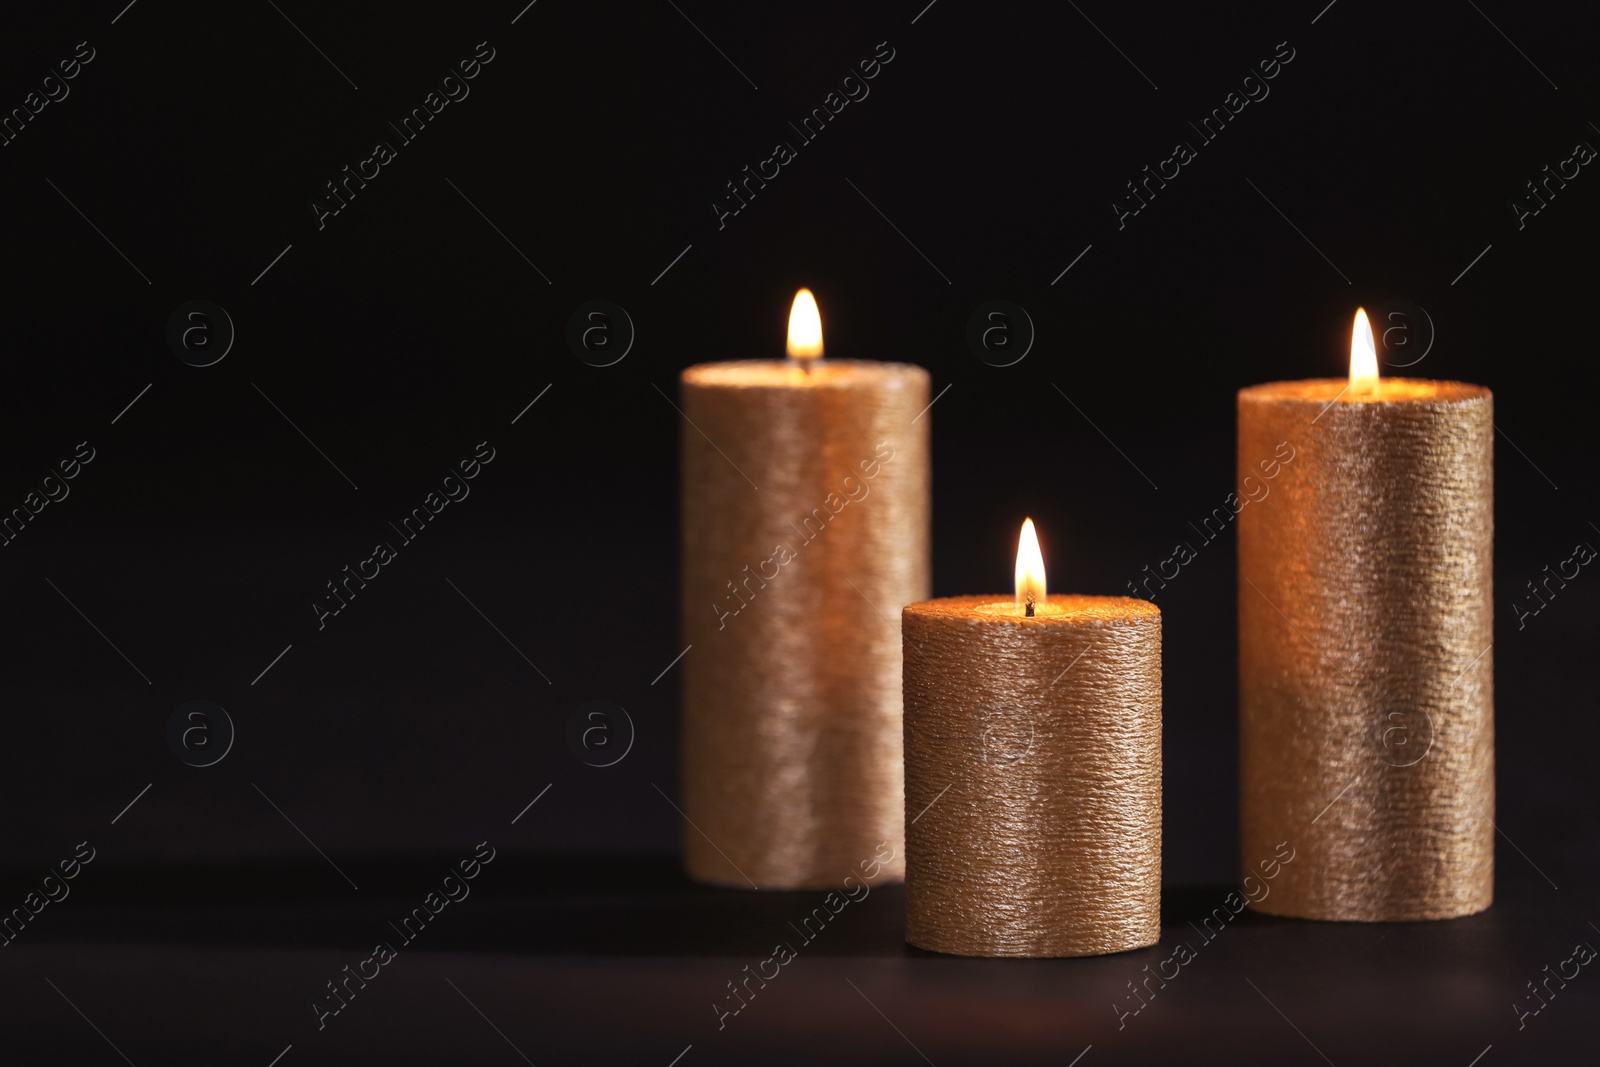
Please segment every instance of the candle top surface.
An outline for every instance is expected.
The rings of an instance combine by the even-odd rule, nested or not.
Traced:
[[[1051,594],[1045,603],[1036,606],[1034,616],[1028,617],[1012,595],[975,595],[941,598],[910,604],[903,610],[907,613],[932,618],[962,619],[977,624],[1046,626],[1112,624],[1159,617],[1160,611],[1152,602],[1132,597]]]
[[[1361,393],[1354,389],[1347,378],[1325,378],[1262,384],[1240,389],[1240,400],[1303,402],[1309,404],[1326,405],[1336,401],[1342,404],[1364,404],[1450,402],[1481,400],[1491,396],[1491,391],[1485,387],[1457,381],[1402,378],[1381,378],[1373,392]]]
[[[927,370],[913,364],[860,360],[819,359],[809,361],[809,367],[789,358],[733,361],[697,364],[682,371],[682,384],[713,388],[811,388],[816,389],[847,388],[871,384],[883,386],[927,377]]]

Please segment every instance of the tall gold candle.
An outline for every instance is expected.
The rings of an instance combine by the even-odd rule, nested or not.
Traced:
[[[1128,597],[1045,596],[1043,568],[1031,521],[1020,540],[1016,597],[957,596],[910,605],[904,610],[907,851],[907,942],[924,949],[969,956],[1054,957],[1109,953],[1152,945],[1160,935],[1161,812],[1161,616],[1153,603]]]
[[[1455,381],[1378,380],[1370,327],[1358,311],[1350,380],[1284,382],[1243,389],[1238,396],[1238,468],[1243,506],[1239,518],[1241,860],[1247,873],[1284,841],[1296,852],[1258,908],[1276,914],[1326,920],[1392,921],[1447,918],[1479,912],[1492,902],[1494,826],[1491,569],[1493,528],[1492,397],[1488,389]]]
[[[682,614],[685,639],[683,731],[683,839],[687,872],[701,882],[749,888],[836,888],[863,863],[878,856],[877,882],[902,878],[904,844],[900,636],[894,621],[903,606],[929,593],[929,379],[925,369],[905,364],[821,359],[820,320],[810,293],[803,289],[791,314],[790,359],[703,364],[682,372]]]

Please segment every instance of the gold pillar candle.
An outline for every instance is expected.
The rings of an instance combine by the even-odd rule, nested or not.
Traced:
[[[1280,915],[1329,920],[1392,921],[1451,918],[1484,910],[1492,900],[1494,813],[1492,678],[1492,395],[1482,387],[1457,382],[1398,379],[1379,382],[1364,313],[1358,313],[1351,379],[1286,382],[1246,388],[1238,396],[1239,498],[1239,538],[1241,858],[1247,873],[1284,841],[1296,851],[1258,909]],[[1269,477],[1270,497],[1257,496]]]
[[[904,847],[900,643],[894,620],[901,607],[929,593],[929,377],[924,369],[906,364],[812,359],[805,351],[822,349],[814,305],[803,290],[791,320],[791,350],[799,359],[700,364],[682,372],[682,614],[684,635],[683,784],[685,866],[701,882],[749,888],[836,888],[885,842],[893,851],[872,882],[902,878]],[[808,309],[816,344],[804,345]]]
[[[1111,953],[1155,944],[1160,934],[1161,809],[1161,618],[1154,604],[1130,597],[1044,596],[1041,567],[1033,616],[1027,615],[1026,579],[1019,564],[1018,597],[963,596],[909,605],[903,613],[907,840],[906,895],[907,941],[920,948],[968,956],[1053,957]]]

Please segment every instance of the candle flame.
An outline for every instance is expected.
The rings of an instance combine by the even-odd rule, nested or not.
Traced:
[[[1035,606],[1042,606],[1046,601],[1046,575],[1036,531],[1031,518],[1026,518],[1022,526],[1015,563],[1015,603],[1020,608],[1026,608],[1031,597]]]
[[[1374,337],[1366,312],[1359,307],[1355,314],[1351,338],[1349,378],[1349,388],[1358,395],[1374,393],[1378,388],[1379,376]]]
[[[809,289],[801,288],[796,294],[792,305],[788,324],[787,353],[791,359],[805,361],[822,358],[824,352],[820,314],[813,294]]]

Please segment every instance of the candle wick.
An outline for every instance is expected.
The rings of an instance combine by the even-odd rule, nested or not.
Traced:
[[[1025,617],[1035,617],[1035,605],[1036,601],[1035,594],[1029,593],[1026,598],[1025,613]]]

